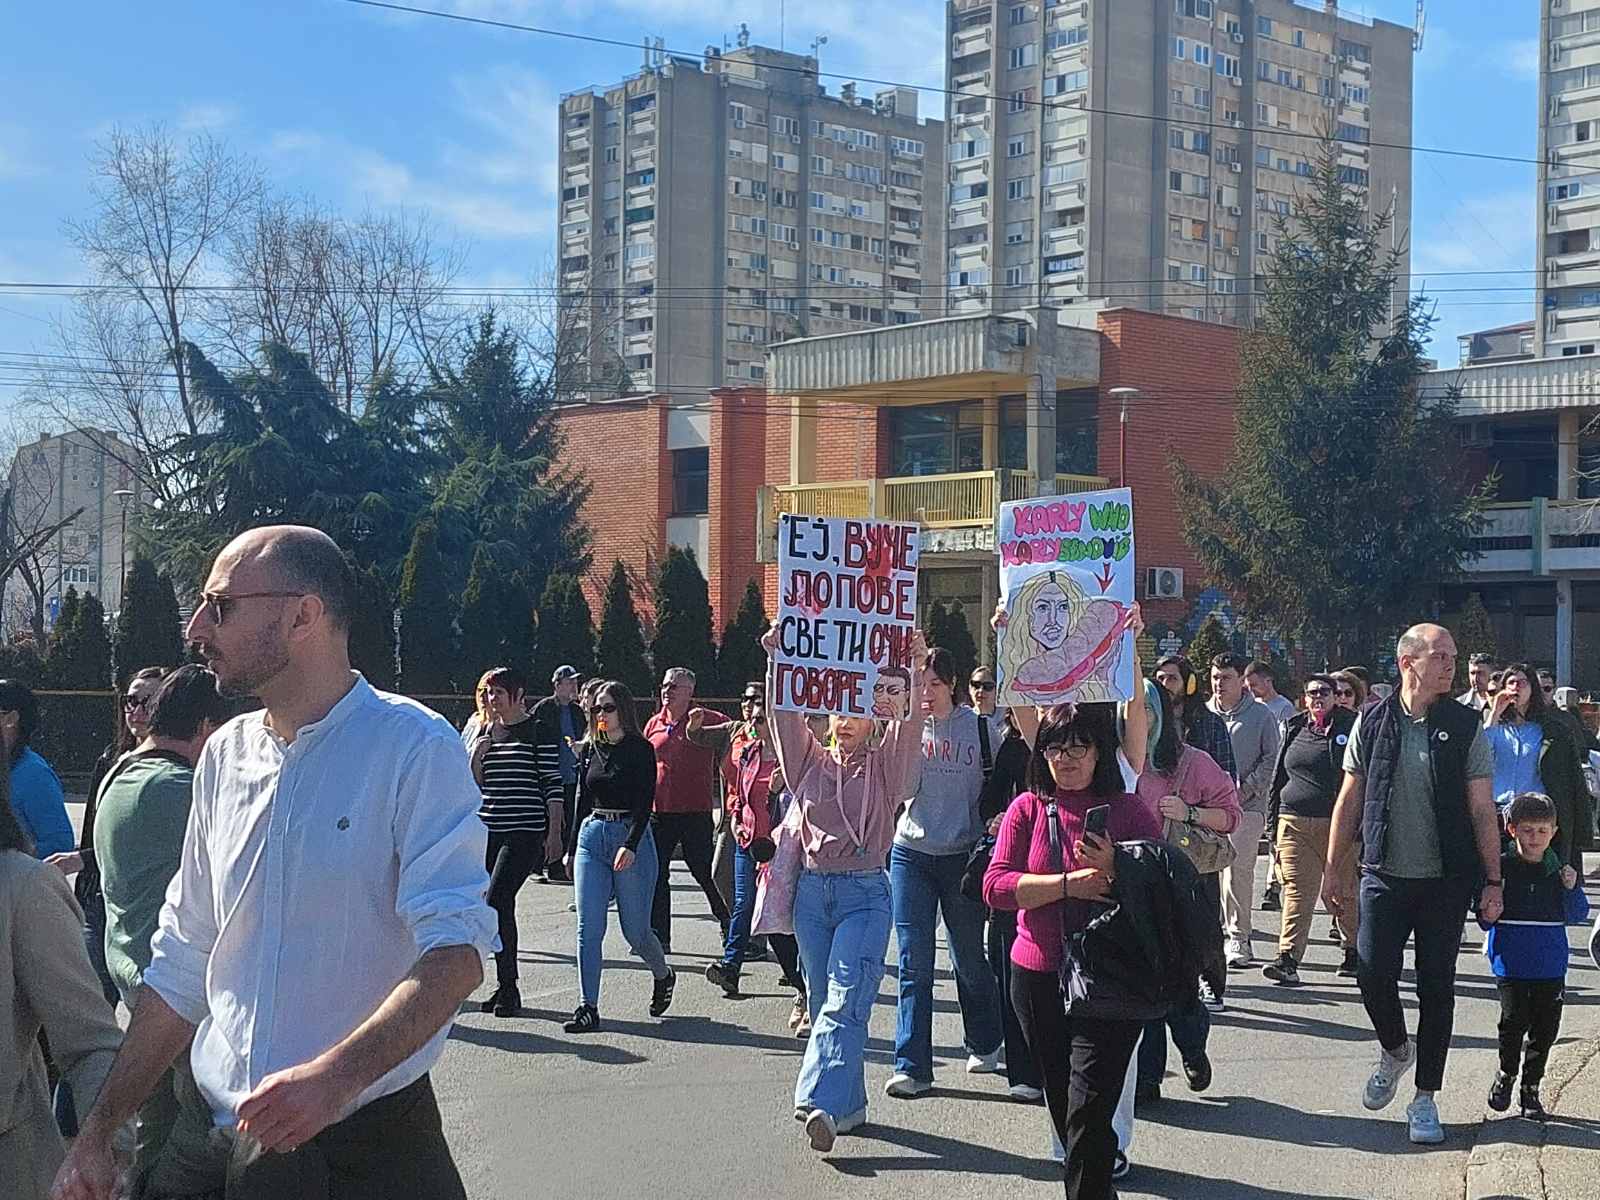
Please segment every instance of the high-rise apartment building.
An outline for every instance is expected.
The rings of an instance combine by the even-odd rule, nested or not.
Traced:
[[[1275,218],[1289,215],[1326,135],[1338,139],[1343,177],[1366,191],[1373,211],[1394,207],[1402,251],[1410,225],[1413,30],[1340,11],[1332,0],[1314,5],[1278,0],[952,0],[947,6],[949,167],[947,292],[952,313],[1098,301],[1198,319],[1242,324],[1250,315],[1255,279],[1276,242]]]
[[[693,60],[648,50],[644,69],[615,85],[564,96],[560,104],[559,284],[569,327],[591,345],[614,346],[628,371],[631,391],[700,396],[710,387],[762,382],[768,342],[936,317],[944,259],[944,133],[940,120],[918,120],[916,91],[897,87],[861,99],[850,84],[831,96],[818,83],[816,58],[749,45],[743,33],[738,48]]]
[[[1536,277],[1535,356],[1550,357],[1594,354],[1600,342],[1600,0],[1552,0],[1540,4],[1540,86],[1538,245],[1541,259]]]

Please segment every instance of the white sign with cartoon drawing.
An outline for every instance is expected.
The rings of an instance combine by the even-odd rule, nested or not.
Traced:
[[[1002,603],[1007,617],[998,631],[999,705],[1012,705],[1125,700],[1135,692],[1136,655],[1129,626],[1136,598],[1132,489],[1117,489],[1014,501],[1000,505],[998,541]]]

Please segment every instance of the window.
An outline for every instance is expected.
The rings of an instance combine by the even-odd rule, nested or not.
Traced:
[[[1339,169],[1340,182],[1360,186],[1367,186],[1369,182],[1369,175],[1368,170],[1349,166],[1344,166]],[[1309,169],[1304,173],[1310,174]]]
[[[1370,131],[1363,127],[1346,123],[1338,123],[1335,132],[1335,137],[1340,140],[1364,144],[1368,142],[1370,137]]]
[[[1029,151],[1027,137],[1017,137],[1009,140],[1007,144],[1007,156],[1013,158],[1025,156]]]
[[[1019,245],[1024,244],[1029,240],[1031,229],[1031,221],[1014,221],[1006,224],[1005,235],[1005,244],[1010,245]]]
[[[1577,142],[1585,142],[1591,139],[1591,121],[1581,121],[1574,124],[1573,140]]]
[[[1086,257],[1082,251],[1071,253],[1046,257],[1043,264],[1043,273],[1047,275],[1055,274],[1079,272],[1083,270]]]
[[[1008,112],[1013,113],[1021,112],[1027,107],[1029,100],[1029,90],[1022,90],[1011,93],[1008,103]]]
[[[1344,83],[1341,88],[1344,102],[1348,104],[1359,105],[1365,105],[1369,103],[1370,95],[1370,90],[1367,86]]]
[[[703,515],[709,512],[709,447],[672,450],[673,516]]]
[[[629,188],[653,184],[655,180],[655,169],[646,169],[630,173],[626,177],[626,184]]]
[[[791,117],[774,115],[771,120],[771,128],[774,135],[793,137],[798,136],[800,129],[798,120]]]
[[[1238,57],[1225,54],[1219,52],[1216,57],[1216,71],[1218,75],[1238,80],[1240,73],[1240,63]]]
[[[831,174],[831,160],[823,156],[817,155],[812,155],[810,159],[810,168],[813,173],[826,174]]]
[[[1258,231],[1255,236],[1256,242],[1256,250],[1262,253],[1266,253],[1270,252],[1270,243],[1269,234],[1263,231]]]
[[[951,203],[958,203],[973,199],[981,198],[988,195],[988,185],[985,181],[966,185],[951,186],[950,195]]]
[[[1574,182],[1567,184],[1550,185],[1547,189],[1547,199],[1551,201],[1565,200],[1577,197],[1581,194],[1581,183]]]
[[[810,232],[812,241],[817,244],[826,244],[828,231],[820,227],[812,226]]]
[[[1044,181],[1046,186],[1079,181],[1085,178],[1085,164],[1082,159],[1067,163],[1048,166],[1045,170]]]
[[[1212,57],[1211,47],[1200,43],[1196,43],[1193,56],[1196,64],[1203,66],[1207,66],[1211,65]]]
[[[605,236],[615,236],[619,231],[619,220],[615,217],[608,217],[603,220],[602,232]]]
[[[1088,41],[1088,32],[1087,25],[1080,25],[1064,30],[1059,30],[1051,32],[1046,35],[1046,51],[1083,44]]]
[[[1027,285],[1031,281],[1027,278],[1028,268],[1024,265],[1006,267],[1005,272],[1005,284],[1009,287],[1018,287]]]
[[[1084,69],[1065,73],[1046,80],[1045,89],[1046,96],[1053,96],[1072,91],[1085,89],[1088,85],[1088,71]]]
[[[1340,39],[1337,44],[1337,51],[1339,56],[1363,63],[1371,63],[1371,48],[1366,44]],[[1588,15],[1592,17],[1600,16],[1600,9]]]
[[[911,157],[922,157],[924,153],[924,142],[917,140],[898,137],[892,137],[891,142],[891,150],[895,153]]]
[[[1265,37],[1272,37],[1273,33],[1273,23],[1271,19],[1263,16],[1258,16],[1256,25],[1258,34]]]
[[[1192,105],[1197,108],[1210,109],[1212,101],[1212,93],[1210,89],[1195,87],[1192,90]]]
[[[1231,16],[1225,18],[1224,24],[1225,32],[1231,37],[1237,37],[1242,34],[1242,28],[1238,18]]]
[[[1210,20],[1213,15],[1213,0],[1175,0],[1176,15],[1205,20]]]
[[[1010,10],[1010,24],[1014,26],[1026,23],[1029,19],[1029,10],[1027,4],[1013,6]]]
[[[1233,277],[1218,275],[1213,278],[1213,289],[1215,293],[1225,295],[1235,294],[1236,281]]]
[[[1186,60],[1188,56],[1187,47],[1187,39],[1180,37],[1174,39],[1173,46],[1173,58],[1181,60]]]
[[[1169,190],[1173,192],[1183,192],[1183,172],[1179,171],[1169,171]]]
[[[1197,264],[1189,264],[1188,271],[1188,277],[1191,282],[1198,282],[1203,283],[1207,281],[1208,275],[1208,270],[1205,266]]]
[[[1012,70],[1036,65],[1038,48],[1036,43],[1030,43],[1025,45],[1011,48],[1009,55],[1009,66]]]
[[[613,164],[619,162],[619,147],[615,146],[607,146],[604,151],[603,161],[608,164]]]
[[[809,195],[809,205],[812,210],[819,211],[825,211],[827,207],[827,199],[825,194],[820,192],[811,192]]]
[[[653,239],[637,239],[630,242],[625,249],[625,262],[631,264],[653,259],[655,254]]]
[[[1561,352],[1563,357],[1571,357],[1581,355],[1591,355],[1595,353],[1595,344],[1581,344],[1577,345],[1563,347]]]
[[[990,142],[988,136],[974,136],[951,144],[949,156],[952,161],[956,161],[985,156],[990,152]]]
[[[771,154],[771,164],[774,169],[791,171],[796,170],[794,155],[775,152]]]
[[[1031,194],[1031,177],[1021,177],[1007,180],[1007,200],[1019,200],[1028,198]]]

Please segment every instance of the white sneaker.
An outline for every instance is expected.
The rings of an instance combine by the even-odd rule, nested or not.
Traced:
[[[1250,966],[1254,961],[1249,944],[1239,939],[1231,938],[1227,940],[1225,952],[1227,965],[1231,968],[1240,968]]]
[[[1199,998],[1209,1012],[1218,1013],[1224,1011],[1225,1006],[1223,1000],[1216,995],[1207,981],[1201,978],[1198,985]]]
[[[1365,1108],[1371,1111],[1379,1111],[1392,1103],[1400,1078],[1415,1065],[1416,1051],[1414,1042],[1408,1039],[1400,1054],[1391,1054],[1386,1050],[1381,1050],[1379,1060],[1364,1088],[1362,1102]]]
[[[837,1135],[848,1134],[866,1123],[867,1108],[863,1107],[852,1113],[838,1119],[835,1123]]]
[[[932,1085],[931,1081],[918,1080],[904,1073],[895,1073],[885,1085],[885,1092],[889,1097],[907,1099],[922,1095],[931,1090]]]
[[[1406,1111],[1409,1139],[1412,1143],[1429,1145],[1442,1143],[1446,1138],[1433,1096],[1419,1094],[1408,1106]]]
[[[837,1126],[833,1118],[822,1109],[814,1109],[807,1118],[804,1128],[811,1148],[820,1153],[826,1153],[833,1148],[838,1132]]]
[[[1024,1084],[1013,1084],[1008,1089],[1008,1093],[1012,1098],[1024,1102],[1035,1103],[1043,1099],[1043,1092],[1039,1088]]]
[[[966,1069],[969,1074],[989,1074],[1003,1072],[1005,1068],[1002,1048],[997,1048],[988,1055],[970,1054]]]

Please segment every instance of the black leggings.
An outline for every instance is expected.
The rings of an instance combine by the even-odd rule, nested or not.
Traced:
[[[656,813],[651,819],[659,866],[650,924],[664,948],[670,948],[672,941],[671,922],[670,865],[675,853],[681,849],[681,856],[705,895],[714,917],[725,929],[730,917],[729,910],[715,884],[712,873],[713,839],[711,812],[690,813]]]
[[[1128,1066],[1143,1026],[1140,1021],[1069,1019],[1064,1010],[1058,974],[1030,970],[1011,965],[1012,1002],[1042,1080],[1047,1106],[1066,1154],[1064,1173],[1067,1200],[1110,1200],[1114,1195],[1112,1176],[1118,1147],[1112,1121],[1123,1089]]]
[[[782,934],[775,933],[767,935],[768,942],[785,976],[789,980],[799,984],[799,993],[802,998],[806,996],[806,991],[796,938],[791,934]]]
[[[543,868],[545,834],[525,831],[507,832],[489,831],[487,840],[486,867],[491,877],[486,901],[497,913],[501,949],[495,952],[497,983],[501,986],[515,986],[518,980],[518,931],[516,917],[516,901],[518,893],[528,877]]]

